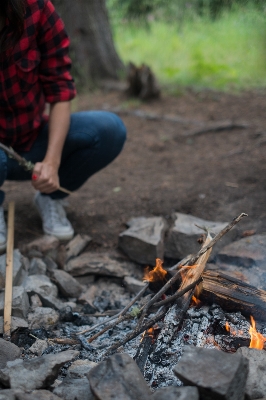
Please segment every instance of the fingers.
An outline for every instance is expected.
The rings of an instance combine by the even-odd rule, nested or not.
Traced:
[[[47,194],[51,193],[59,189],[59,180],[57,170],[56,170],[49,165],[48,165],[44,163],[36,163],[32,175],[32,184],[35,189]]]

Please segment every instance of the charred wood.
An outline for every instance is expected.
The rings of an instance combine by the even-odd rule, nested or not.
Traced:
[[[215,271],[206,271],[202,276],[203,279],[200,285],[201,292],[200,296],[200,300],[211,304],[215,303],[221,306],[224,310],[232,312],[240,311],[245,316],[249,318],[251,315],[257,319],[262,321],[266,321],[266,291],[257,289],[237,279]]]

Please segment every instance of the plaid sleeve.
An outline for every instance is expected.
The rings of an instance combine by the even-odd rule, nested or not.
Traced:
[[[68,101],[74,98],[76,94],[76,91],[73,79],[70,73],[71,61],[68,55],[70,42],[65,30],[64,25],[61,19],[58,15],[50,0],[45,0],[40,20],[40,26],[38,34],[38,44],[41,55],[41,60],[39,72],[40,79],[42,83],[46,101],[49,103],[53,103],[63,101]]]

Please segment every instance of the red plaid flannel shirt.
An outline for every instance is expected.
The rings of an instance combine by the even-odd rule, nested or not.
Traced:
[[[71,61],[68,55],[69,41],[62,21],[56,12],[50,0],[26,0],[24,33],[14,48],[0,54],[0,141],[5,144],[14,148],[19,151],[29,151],[44,123],[49,117],[44,116],[45,102],[52,103],[71,100],[77,94],[70,72]],[[7,29],[10,29],[6,20]]]

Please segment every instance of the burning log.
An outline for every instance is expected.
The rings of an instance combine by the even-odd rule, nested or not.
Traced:
[[[200,300],[204,301],[210,304],[216,303],[220,305],[224,310],[232,312],[233,311],[239,311],[248,318],[253,315],[256,319],[266,321],[266,291],[258,289],[232,277],[215,271],[207,271],[202,274],[203,281],[200,285]]]

